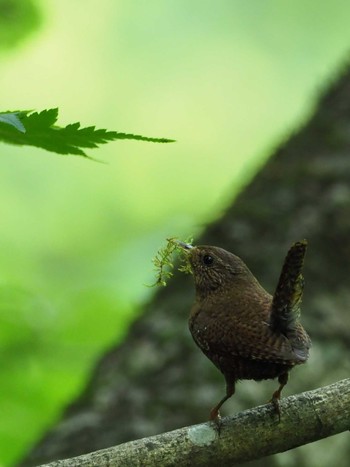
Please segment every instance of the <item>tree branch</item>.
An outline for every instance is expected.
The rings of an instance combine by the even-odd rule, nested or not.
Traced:
[[[132,466],[199,466],[203,467],[215,465],[230,466],[294,448],[350,429],[350,379],[346,379],[328,386],[286,398],[281,401],[281,422],[275,415],[270,404],[257,407],[223,419],[220,434],[212,422],[191,426],[147,438],[141,439],[73,458],[45,464],[45,467]]]

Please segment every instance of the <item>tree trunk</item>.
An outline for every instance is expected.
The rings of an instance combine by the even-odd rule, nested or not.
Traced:
[[[302,320],[313,341],[312,355],[308,364],[292,370],[291,381],[284,390],[286,394],[312,389],[349,376],[350,323],[350,70],[320,99],[318,108],[308,124],[283,144],[219,219],[208,226],[196,244],[206,243],[226,248],[241,257],[268,291],[273,292],[286,251],[293,241],[307,238],[309,243],[304,272],[306,282],[302,312]],[[193,285],[190,277],[178,273],[165,289],[160,290],[146,307],[143,314],[131,327],[126,341],[112,349],[99,362],[84,393],[67,410],[62,419],[32,451],[22,465],[29,466],[78,455],[207,420],[209,409],[224,395],[223,378],[193,343],[187,328],[187,319],[193,296]],[[337,463],[337,467],[347,466],[350,455],[349,433],[338,435],[337,452],[331,453],[326,440],[306,448],[299,448],[283,455],[285,465],[322,466]],[[258,385],[244,380],[237,388],[237,392],[225,409],[233,412],[265,402],[277,386],[266,381]],[[268,460],[271,467],[278,462],[275,455]]]

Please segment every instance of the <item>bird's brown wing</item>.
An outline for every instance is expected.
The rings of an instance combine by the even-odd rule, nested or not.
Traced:
[[[197,344],[205,353],[219,355],[227,357],[233,356],[276,363],[296,364],[306,360],[302,358],[294,350],[291,341],[284,335],[273,332],[268,322],[262,319],[258,319],[253,322],[250,320],[235,319],[234,313],[224,315],[216,316],[212,309],[208,310],[201,308],[195,313],[190,321],[190,329],[193,337]]]

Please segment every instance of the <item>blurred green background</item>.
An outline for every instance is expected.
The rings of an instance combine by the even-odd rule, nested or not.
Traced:
[[[166,237],[196,235],[205,223],[218,216],[234,195],[248,182],[276,145],[308,117],[318,92],[335,73],[347,55],[350,43],[350,1],[320,2],[316,0],[220,0],[135,1],[95,0],[0,0],[0,82],[1,110],[59,108],[61,126],[79,120],[82,124],[151,136],[176,138],[177,143],[166,145],[125,141],[111,143],[88,154],[105,162],[101,164],[71,156],[59,156],[37,149],[1,145],[0,170],[0,389],[0,463],[12,465],[59,416],[62,409],[83,387],[99,355],[114,342],[123,338],[142,304],[155,291],[144,286],[153,280],[151,259]]]

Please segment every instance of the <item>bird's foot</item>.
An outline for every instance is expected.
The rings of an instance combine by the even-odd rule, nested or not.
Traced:
[[[272,396],[271,400],[268,402],[272,403],[275,414],[279,415],[278,416],[278,421],[280,422],[281,417],[280,404],[280,393],[279,391],[275,391]]]
[[[211,410],[210,414],[209,421],[212,421],[214,423],[218,433],[220,436],[220,433],[222,425],[222,419],[219,411],[216,406]]]

